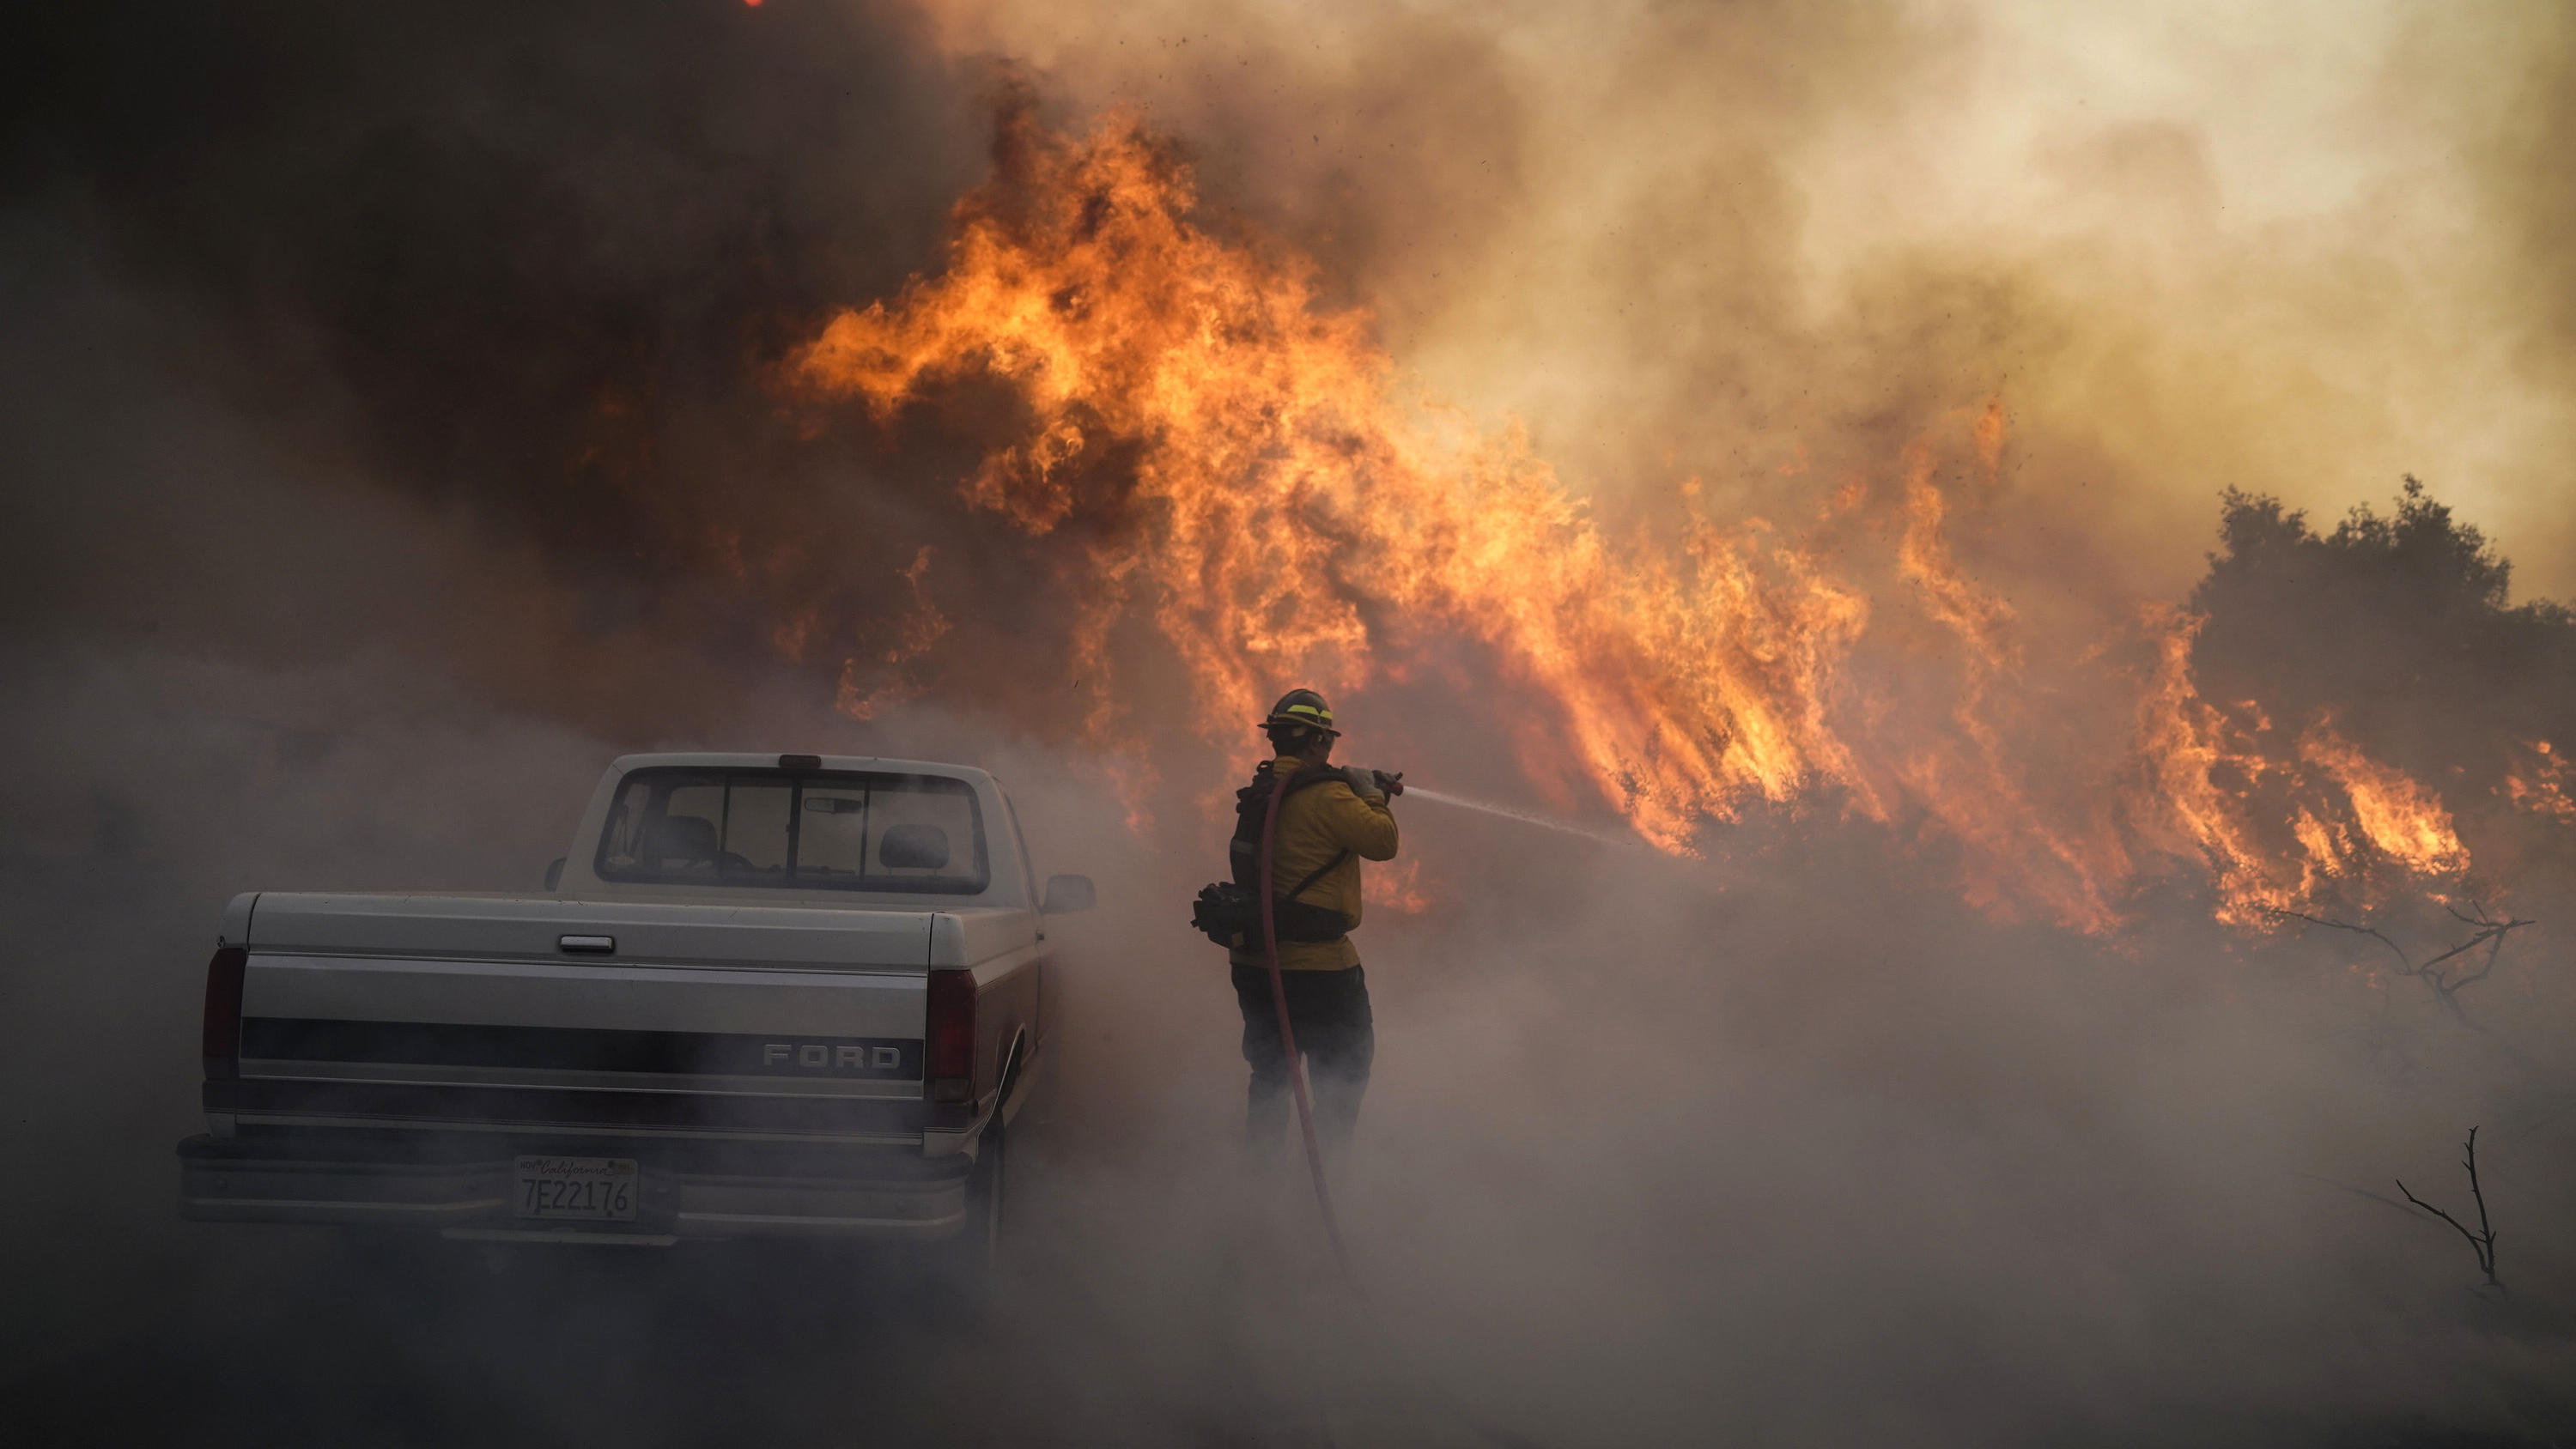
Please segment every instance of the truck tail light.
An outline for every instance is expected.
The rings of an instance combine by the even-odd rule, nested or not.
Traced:
[[[974,1095],[973,1079],[976,1031],[977,985],[971,972],[963,970],[931,970],[928,975],[928,999],[924,1046],[924,1073],[926,1096],[934,1103],[972,1103]]]
[[[207,967],[202,1043],[203,1065],[207,1080],[229,1081],[238,1079],[244,984],[247,954],[245,948],[228,946],[216,950]]]

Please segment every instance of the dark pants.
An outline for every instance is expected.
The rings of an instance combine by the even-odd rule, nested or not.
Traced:
[[[1374,1045],[1373,1021],[1362,967],[1328,971],[1294,970],[1283,972],[1291,1026],[1299,1051],[1306,1061],[1319,1139],[1326,1150],[1338,1155],[1350,1139],[1370,1075]],[[1268,970],[1236,964],[1231,976],[1244,1021],[1242,1052],[1251,1069],[1247,1116],[1247,1138],[1256,1153],[1275,1151],[1291,1108],[1291,1087]]]

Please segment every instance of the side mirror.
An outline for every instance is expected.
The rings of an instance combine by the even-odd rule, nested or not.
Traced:
[[[559,889],[561,876],[569,858],[557,858],[547,866],[544,878],[545,889],[551,892]]]
[[[1092,880],[1086,875],[1060,874],[1048,878],[1041,908],[1042,914],[1053,915],[1074,913],[1092,909],[1096,904],[1096,892]]]

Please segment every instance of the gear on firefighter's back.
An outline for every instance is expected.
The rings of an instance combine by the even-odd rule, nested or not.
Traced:
[[[1365,794],[1355,788],[1351,772],[1320,766],[1321,778],[1302,787],[1295,776],[1311,767],[1295,756],[1282,756],[1265,764],[1250,787],[1259,791],[1264,812],[1275,773],[1290,773],[1292,790],[1280,801],[1270,890],[1283,895],[1312,877],[1312,883],[1295,895],[1297,903],[1336,913],[1345,921],[1342,931],[1320,940],[1281,939],[1280,964],[1284,970],[1331,971],[1357,966],[1360,956],[1346,934],[1362,919],[1361,860],[1389,861],[1398,853],[1398,830],[1384,791],[1373,786]],[[1260,944],[1256,938],[1230,952],[1235,965],[1263,966]]]

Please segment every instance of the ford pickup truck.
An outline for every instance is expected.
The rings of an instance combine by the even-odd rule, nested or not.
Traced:
[[[686,1239],[779,1236],[937,1239],[975,1270],[988,1260],[1002,1227],[1007,1128],[1039,1085],[1046,1062],[1046,917],[1093,904],[1087,877],[1059,874],[1039,889],[1009,796],[981,769],[840,755],[631,755],[613,762],[543,891],[475,894],[247,893],[231,901],[207,972],[203,1032],[205,1133],[180,1143],[182,1215],[197,1219],[411,1228],[466,1239],[669,1245]]]

